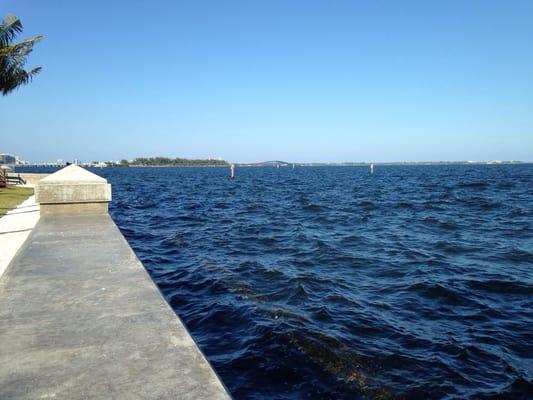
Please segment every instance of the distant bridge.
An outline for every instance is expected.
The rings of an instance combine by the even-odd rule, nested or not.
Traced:
[[[274,161],[268,161],[253,163],[239,163],[236,165],[243,166],[259,166],[259,167],[263,166],[268,167],[266,166],[271,166],[275,167],[280,166],[288,166],[293,164],[285,161],[276,160],[272,160]]]

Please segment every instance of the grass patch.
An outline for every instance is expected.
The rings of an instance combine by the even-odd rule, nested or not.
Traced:
[[[10,187],[6,188],[0,188],[0,218],[4,215],[10,210],[14,208],[25,200],[33,194],[33,188],[17,187]]]

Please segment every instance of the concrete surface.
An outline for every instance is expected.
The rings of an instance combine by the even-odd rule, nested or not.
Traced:
[[[30,233],[35,226],[40,217],[39,206],[35,201],[35,196],[31,196],[14,209],[9,211],[2,217],[0,217],[0,278],[10,262],[28,237]]]
[[[181,322],[167,304],[108,214],[83,214],[67,215],[42,215],[30,237],[0,280],[0,399],[226,399],[230,397]]]
[[[23,173],[17,174],[19,173],[13,173],[13,175],[20,175],[22,179],[26,180],[26,184],[22,186],[32,187],[36,187],[34,186],[42,179],[49,175],[50,174],[40,173]]]
[[[108,202],[95,202],[87,203],[81,203],[59,204],[41,204],[40,207],[41,214],[61,214],[84,213],[89,213],[106,214],[108,211]]]
[[[64,205],[69,204],[106,203],[97,209],[101,212],[107,212],[107,204],[111,199],[111,187],[105,179],[87,170],[76,165],[70,165],[40,180],[37,184],[35,188],[36,201],[42,205],[48,205],[42,208],[42,213],[52,213],[56,211],[61,213],[68,212],[84,212],[88,211],[82,206],[78,207],[69,206],[65,207]]]
[[[107,180],[77,165],[71,164],[47,176],[39,181],[43,183],[62,184],[78,184],[82,183],[86,184],[90,183],[99,184],[106,184]]]

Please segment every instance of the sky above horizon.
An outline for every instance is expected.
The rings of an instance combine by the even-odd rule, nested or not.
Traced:
[[[13,13],[21,19],[25,29],[19,39],[42,33],[45,39],[34,48],[26,67],[40,66],[44,68],[32,83],[0,99],[0,152],[14,153],[30,161],[73,160],[112,160],[148,156],[199,158],[220,157],[233,162],[282,160],[298,162],[468,160],[533,160],[533,1],[287,1],[89,1],[0,1],[0,18]]]

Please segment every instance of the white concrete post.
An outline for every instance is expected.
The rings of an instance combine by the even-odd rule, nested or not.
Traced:
[[[107,180],[87,170],[76,165],[70,165],[40,180],[36,185],[35,190],[36,202],[40,204],[41,213],[47,214],[54,213],[107,213],[108,209],[108,204],[111,199],[111,185],[107,183]]]

